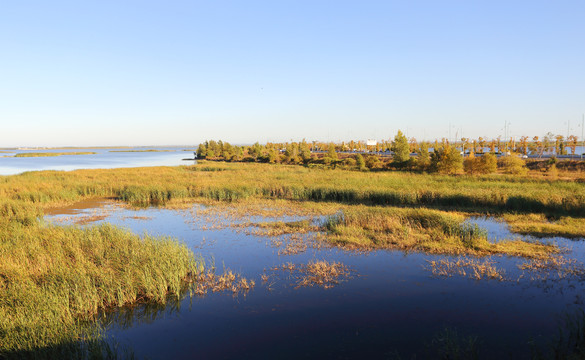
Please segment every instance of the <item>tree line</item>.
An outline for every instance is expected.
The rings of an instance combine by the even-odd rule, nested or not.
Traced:
[[[222,141],[208,140],[198,146],[197,153],[198,158],[238,162],[256,162],[305,165],[311,167],[329,167],[362,170],[397,170],[452,174],[464,172],[470,174],[489,174],[499,170],[505,173],[516,174],[526,173],[525,161],[518,156],[524,154],[540,154],[557,149],[559,154],[566,153],[566,144],[560,136],[552,137],[548,134],[540,142],[536,136],[532,142],[528,142],[528,137],[523,137],[517,142],[510,140],[505,142],[498,139],[487,143],[481,138],[474,140],[464,138],[459,142],[452,144],[446,139],[432,142],[418,142],[413,138],[409,139],[399,130],[393,140],[368,146],[364,142],[356,141],[337,143],[308,142],[304,140],[299,142],[273,143],[269,142],[263,145],[257,142],[250,146],[238,146]],[[573,155],[577,145],[575,137],[569,144]],[[556,158],[549,160],[550,167],[555,167]],[[498,154],[511,155],[497,157]]]

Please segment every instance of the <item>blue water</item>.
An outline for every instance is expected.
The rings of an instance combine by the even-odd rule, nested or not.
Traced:
[[[63,170],[67,171],[79,169],[113,168],[155,166],[170,166],[192,164],[193,161],[182,160],[194,157],[193,151],[183,151],[189,147],[141,147],[139,148],[77,149],[73,148],[61,149],[8,150],[3,150],[0,154],[0,175],[8,175],[17,174],[28,171],[49,170]],[[36,153],[39,152],[93,152],[97,154],[87,155],[67,155],[51,157],[12,157],[18,153]],[[146,149],[169,150],[164,152],[124,152],[131,150],[148,150]]]
[[[580,282],[541,282],[519,277],[517,266],[522,260],[505,257],[492,257],[497,266],[506,269],[509,281],[484,280],[478,281],[461,276],[434,277],[428,269],[428,261],[446,257],[394,251],[353,252],[334,248],[308,248],[306,252],[283,256],[278,255],[279,248],[272,245],[272,238],[250,235],[229,227],[207,230],[212,224],[196,212],[202,205],[184,210],[155,209],[135,210],[124,208],[119,205],[105,203],[100,209],[71,210],[68,215],[53,215],[46,218],[52,222],[91,215],[103,215],[105,221],[120,225],[140,234],[170,235],[182,241],[218,268],[228,268],[256,281],[256,287],[246,294],[209,294],[203,297],[185,298],[155,311],[139,308],[132,313],[109,314],[120,318],[109,325],[108,333],[119,346],[131,349],[138,358],[165,359],[201,359],[394,358],[436,358],[438,353],[436,339],[446,328],[455,329],[461,340],[476,337],[479,341],[480,358],[528,358],[533,345],[546,350],[557,334],[562,317],[583,307],[584,284]],[[269,270],[275,266],[286,263],[304,264],[313,259],[341,262],[351,268],[351,275],[329,290],[319,287],[296,288],[294,279],[286,272]],[[487,229],[491,240],[496,241],[512,236],[504,223],[479,218],[469,220]],[[567,256],[581,260],[585,258],[583,242],[557,238],[534,241],[553,241],[572,245],[572,252]],[[231,220],[218,216],[215,222],[229,224]],[[264,284],[260,277],[267,273],[271,279]]]

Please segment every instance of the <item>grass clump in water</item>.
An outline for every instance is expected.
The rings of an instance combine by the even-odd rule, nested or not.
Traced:
[[[503,217],[508,224],[512,232],[540,237],[548,237],[557,236],[571,238],[585,238],[585,219],[581,218],[576,218],[563,216],[556,219],[550,219],[542,214],[505,214]]]
[[[351,248],[380,249],[395,249],[405,251],[417,251],[435,254],[464,254],[478,256],[502,254],[532,258],[542,258],[558,252],[558,247],[551,245],[546,245],[518,240],[495,243],[490,243],[487,239],[487,232],[476,225],[465,223],[462,215],[435,210],[424,209],[384,208],[359,206],[347,209],[337,215],[329,217],[322,227],[328,232],[327,240],[335,244]]]
[[[257,227],[259,230],[257,234],[265,236],[276,236],[286,234],[293,234],[304,233],[314,231],[319,231],[319,226],[312,224],[312,221],[308,220],[298,220],[300,221],[285,222],[281,221],[267,222],[263,222],[248,224],[243,224],[245,225]]]
[[[169,294],[179,295],[189,275],[201,270],[201,263],[196,261],[192,252],[186,247],[169,238],[141,237],[107,224],[83,229],[75,227],[61,227],[37,223],[26,226],[16,222],[0,221],[0,356],[16,356],[26,354],[38,358],[48,357],[52,348],[70,349],[69,357],[93,344],[99,335],[94,321],[99,310],[145,301],[164,303]]]
[[[496,263],[492,260],[485,260],[460,258],[456,260],[442,259],[428,261],[430,270],[434,276],[449,277],[453,275],[458,275],[471,278],[477,280],[488,279],[501,281],[505,280],[505,271],[493,265]]]
[[[199,296],[206,295],[208,291],[217,292],[229,291],[235,295],[241,293],[245,294],[255,286],[255,281],[245,278],[238,274],[226,269],[223,273],[218,275],[213,271],[202,272],[196,275],[193,279],[196,283],[196,285],[193,290],[194,293]]]
[[[270,271],[286,271],[291,273],[295,278],[296,285],[295,288],[318,286],[327,289],[331,288],[339,283],[341,279],[349,277],[350,271],[347,266],[339,262],[323,260],[313,260],[305,264],[299,264],[287,263],[271,268]],[[269,276],[263,277],[263,281],[267,281]]]

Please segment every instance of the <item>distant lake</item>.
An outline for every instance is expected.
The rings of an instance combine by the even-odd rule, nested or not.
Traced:
[[[0,155],[0,175],[12,175],[28,171],[49,170],[63,170],[67,171],[79,169],[114,168],[154,166],[171,166],[192,164],[193,160],[189,161],[182,159],[193,159],[193,151],[188,147],[138,147],[134,148],[96,148],[36,149],[1,150]],[[67,155],[43,157],[12,157],[17,154],[36,153],[68,153],[93,152],[97,154],[85,155]]]

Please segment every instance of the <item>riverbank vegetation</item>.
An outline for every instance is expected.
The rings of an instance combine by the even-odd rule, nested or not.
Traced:
[[[193,253],[184,246],[168,238],[141,237],[109,225],[85,228],[53,226],[37,222],[21,223],[13,219],[0,221],[0,356],[19,358],[24,355],[36,358],[67,358],[76,354],[85,356],[84,351],[100,337],[99,326],[94,322],[99,310],[147,301],[164,303],[169,294],[179,296],[190,275],[201,272],[202,263],[195,260]]]
[[[570,238],[581,238],[585,237],[585,221],[581,218],[576,218],[567,216],[555,217],[547,217],[542,214],[504,214],[503,218],[509,226],[511,230],[516,233],[541,237],[554,237],[556,236]]]
[[[566,154],[566,147],[561,141],[551,148],[550,141],[537,146],[527,142],[518,142],[506,143],[500,140],[492,142],[488,148],[484,140],[471,143],[469,139],[464,138],[459,142],[450,143],[446,138],[439,142],[417,142],[414,138],[409,139],[399,130],[393,141],[378,142],[374,145],[366,145],[359,142],[353,142],[339,144],[314,142],[268,143],[264,145],[257,143],[251,146],[235,146],[226,142],[210,140],[198,145],[197,157],[216,161],[239,162],[254,162],[278,164],[300,165],[313,168],[335,168],[362,171],[401,171],[427,173],[481,175],[498,173],[519,176],[529,175],[535,177],[558,177],[585,180],[585,162],[574,155],[576,144],[571,142],[573,157],[560,161],[556,158],[556,154]],[[531,159],[527,158],[527,153],[533,154]]]
[[[367,207],[362,206],[349,209],[338,215],[330,217],[324,227],[329,231],[328,240],[333,243],[352,248],[395,249],[408,252],[415,251],[433,254],[442,254],[457,255],[464,254],[476,256],[498,255],[502,254],[527,258],[544,258],[559,251],[555,246],[516,240],[505,241],[492,243],[487,240],[487,232],[476,225],[465,223],[463,216],[435,210],[420,209],[387,208]]]
[[[249,199],[283,199],[297,201],[331,202],[351,204],[404,206],[415,207],[421,206],[447,210],[474,211],[484,214],[494,214],[515,212],[544,214],[548,216],[585,216],[585,183],[557,179],[524,177],[501,175],[487,175],[474,177],[438,175],[433,176],[398,172],[359,172],[336,169],[326,170],[283,165],[224,163],[200,161],[196,166],[160,167],[125,169],[31,172],[13,176],[0,177],[0,199],[8,217],[26,221],[28,211],[20,211],[22,207],[46,208],[89,198],[104,197],[114,198],[138,206],[163,205],[204,199],[228,202],[245,201]]]

